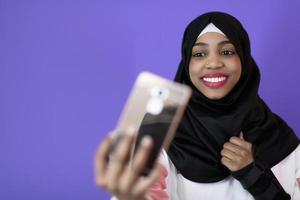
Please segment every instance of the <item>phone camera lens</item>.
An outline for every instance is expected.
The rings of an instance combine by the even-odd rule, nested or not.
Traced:
[[[169,94],[169,90],[167,88],[159,87],[154,87],[150,90],[150,94],[152,97],[156,97],[164,100],[168,98]]]

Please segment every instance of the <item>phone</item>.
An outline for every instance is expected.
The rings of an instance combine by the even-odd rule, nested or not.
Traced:
[[[117,140],[114,143],[113,150],[122,137],[122,136],[129,127],[137,131],[136,138],[131,152],[130,161],[133,158],[138,148],[143,137],[147,135],[151,137],[154,143],[145,168],[142,173],[142,175],[148,175],[153,167],[162,148],[167,150],[174,136],[179,123],[193,91],[186,85],[185,85],[171,81],[149,72],[140,73],[135,82],[130,95],[117,124],[116,131],[119,136]]]

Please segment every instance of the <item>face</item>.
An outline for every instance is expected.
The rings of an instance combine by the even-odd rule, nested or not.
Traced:
[[[189,74],[192,82],[197,89],[208,98],[213,100],[220,99],[224,97],[230,92],[240,79],[241,73],[241,62],[233,44],[229,41],[227,37],[219,33],[209,32],[198,37],[192,49],[192,54],[189,65]]]

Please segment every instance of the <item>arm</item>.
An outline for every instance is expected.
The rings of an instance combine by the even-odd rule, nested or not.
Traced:
[[[252,144],[244,140],[242,132],[239,137],[234,137],[230,138],[229,142],[225,143],[221,152],[222,157],[221,161],[231,172],[233,177],[237,179],[248,192],[257,200],[283,200],[290,199],[290,195],[286,193],[277,179],[274,175],[271,169],[265,167],[265,165],[262,161],[258,160],[254,160],[252,150]]]
[[[294,191],[292,197],[293,200],[295,200],[300,199],[300,144],[295,151],[295,177],[296,179],[294,183]]]
[[[256,161],[252,163],[244,168],[240,170],[232,172],[232,176],[238,180],[239,180],[243,187],[257,200],[287,200],[291,199],[289,194],[286,193],[277,179],[273,173],[270,169],[266,168],[262,161],[256,160]]]

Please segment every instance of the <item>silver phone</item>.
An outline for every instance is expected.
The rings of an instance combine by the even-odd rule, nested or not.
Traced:
[[[131,160],[134,156],[136,151],[138,148],[142,138],[147,135],[151,137],[154,142],[153,147],[144,170],[143,171],[143,175],[147,175],[153,167],[162,148],[167,150],[175,134],[177,128],[191,95],[192,91],[188,86],[171,81],[149,72],[142,72],[137,78],[133,87],[130,95],[119,119],[116,129],[120,139],[129,127],[137,131],[136,139],[132,147]]]

